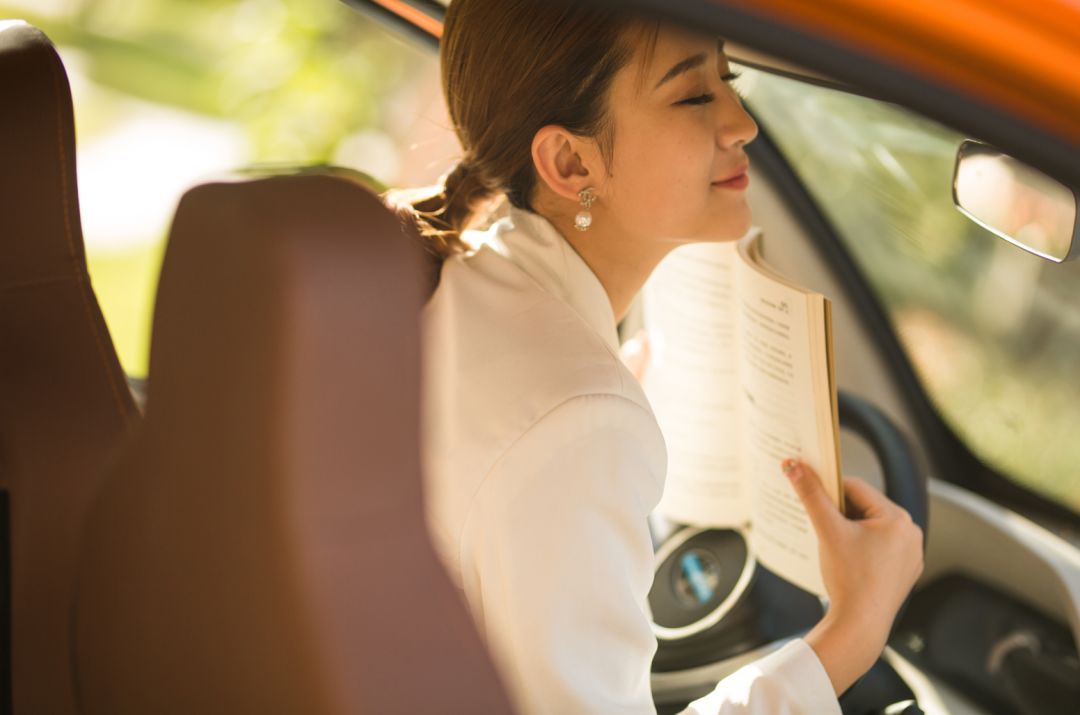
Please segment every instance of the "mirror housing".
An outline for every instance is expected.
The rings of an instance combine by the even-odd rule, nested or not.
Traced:
[[[979,225],[1016,246],[1045,259],[1058,263],[1080,257],[1080,192],[1059,182],[1040,171],[981,142],[966,139],[958,149],[953,181],[953,202],[959,210]]]

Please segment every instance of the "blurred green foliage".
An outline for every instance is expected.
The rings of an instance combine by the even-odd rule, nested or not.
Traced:
[[[248,140],[251,161],[258,163],[306,164],[331,162],[341,141],[358,130],[378,129],[393,121],[388,115],[397,85],[406,84],[422,64],[434,61],[431,52],[410,45],[338,0],[77,0],[42,2],[0,0],[0,17],[20,18],[40,28],[54,41],[70,71],[76,61],[80,72],[98,89],[94,101],[75,102],[79,146],[110,128],[120,110],[105,99],[122,96],[222,120],[237,126]],[[93,283],[126,372],[139,376],[146,375],[152,306],[165,237],[156,235],[122,250],[88,244],[88,260]]]
[[[64,51],[71,48],[85,54],[87,76],[97,84],[144,100],[238,122],[253,139],[257,161],[329,161],[338,142],[351,131],[378,125],[383,110],[381,102],[397,84],[407,79],[422,51],[407,45],[338,0],[87,0],[67,3],[71,10],[61,15],[35,13],[0,1],[0,16],[19,17],[41,28]]]
[[[953,205],[951,188],[956,151],[963,136],[893,105],[751,71],[744,84],[747,101],[789,160],[878,294],[920,379],[945,420],[984,462],[1029,487],[1080,512],[1080,377],[1076,357],[1080,352],[1080,262],[1056,266],[1011,246],[964,217]]]

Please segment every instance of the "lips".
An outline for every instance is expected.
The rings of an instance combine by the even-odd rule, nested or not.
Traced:
[[[719,179],[712,182],[714,184],[722,184],[730,182],[736,182],[742,178],[749,170],[749,163],[744,163],[733,173],[728,175],[726,178]]]
[[[713,181],[713,186],[723,189],[744,189],[750,185],[750,174],[745,173],[750,171],[750,164],[743,164],[737,173],[731,174],[726,178]]]

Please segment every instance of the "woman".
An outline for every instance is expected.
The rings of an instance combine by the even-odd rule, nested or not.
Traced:
[[[648,674],[656,643],[644,605],[654,572],[646,517],[660,498],[667,463],[664,442],[646,397],[620,358],[616,325],[655,266],[671,250],[684,242],[736,240],[750,227],[743,148],[757,133],[732,87],[729,66],[717,39],[579,6],[502,0],[453,0],[447,13],[441,54],[443,87],[465,157],[434,192],[406,198],[434,251],[444,258],[438,287],[425,310],[427,370],[426,462],[429,525],[447,567],[459,584],[521,713],[653,713]],[[899,604],[921,571],[921,534],[902,510],[858,480],[846,480],[846,496],[859,518],[839,514],[808,467],[790,463],[784,466],[816,525],[831,608],[809,634],[720,682],[711,694],[691,704],[688,713],[840,713],[836,699],[879,655]],[[503,194],[510,201],[509,215],[484,232],[466,230],[487,201]]]

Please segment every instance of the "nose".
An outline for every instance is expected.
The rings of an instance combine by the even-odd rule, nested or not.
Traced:
[[[725,111],[720,113],[717,140],[721,148],[745,145],[753,141],[758,133],[758,127],[756,123],[746,110],[737,94],[732,90],[730,94],[730,101],[726,103]]]

